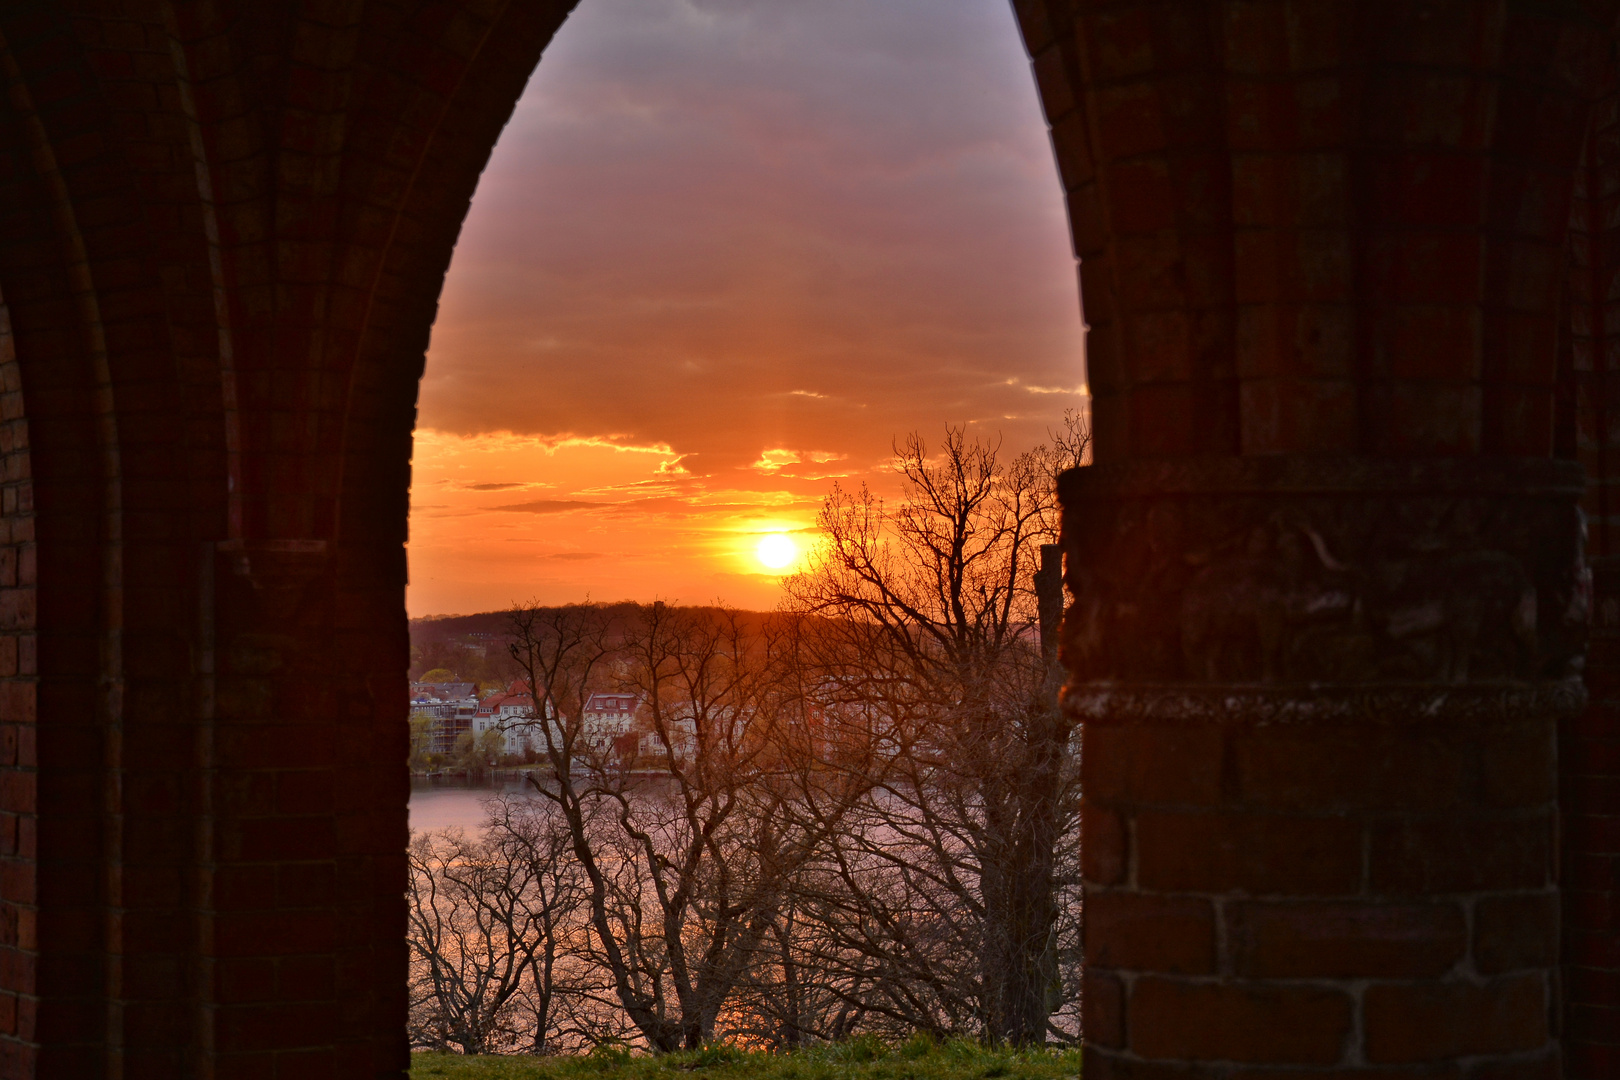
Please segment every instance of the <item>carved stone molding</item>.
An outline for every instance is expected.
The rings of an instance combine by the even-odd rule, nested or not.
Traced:
[[[1524,685],[1470,685],[1451,687],[1352,684],[1264,687],[1137,686],[1128,689],[1099,687],[1094,684],[1070,687],[1063,700],[1069,714],[1089,724],[1269,725],[1342,723],[1377,724],[1405,727],[1515,722],[1527,716],[1567,715],[1578,712],[1587,702],[1587,690],[1581,678],[1575,677]]]
[[[1581,510],[1582,471],[1575,463],[1546,459],[1393,459],[1270,457],[1144,462],[1072,470],[1060,481],[1071,604],[1063,642],[1072,706],[1084,714],[1114,709],[1190,717],[1223,711],[1228,687],[1245,686],[1249,705],[1282,718],[1345,709],[1359,696],[1367,708],[1466,715],[1517,707],[1523,695],[1565,703],[1583,662],[1591,591]],[[1117,695],[1122,685],[1131,688],[1131,705]]]

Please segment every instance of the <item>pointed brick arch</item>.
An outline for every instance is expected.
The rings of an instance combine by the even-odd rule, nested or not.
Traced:
[[[479,173],[524,84],[569,4],[177,3],[13,5],[0,13],[0,294],[6,299],[4,553],[0,563],[0,675],[5,703],[0,821],[0,1077],[402,1076],[404,755],[404,537],[415,392],[442,277]]]

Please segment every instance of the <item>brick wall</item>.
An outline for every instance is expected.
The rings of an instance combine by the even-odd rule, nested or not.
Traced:
[[[1609,940],[1578,929],[1611,921],[1609,849],[1607,721],[1573,716],[1576,691],[1538,700],[1530,670],[1509,677],[1526,696],[1499,716],[1505,735],[1476,717],[1449,727],[1419,698],[1346,726],[1265,716],[1338,714],[1405,684],[1462,682],[1437,659],[1356,664],[1411,631],[1386,622],[1381,645],[1349,643],[1380,617],[1354,525],[1322,526],[1312,515],[1358,498],[1334,477],[1361,469],[1438,469],[1475,455],[1511,473],[1516,460],[1575,455],[1574,420],[1583,419],[1587,462],[1608,443],[1593,408],[1613,391],[1571,395],[1575,367],[1597,354],[1575,336],[1564,338],[1571,211],[1611,229],[1608,126],[1593,144],[1602,199],[1574,187],[1589,122],[1612,77],[1615,5],[1557,8],[1499,3],[1184,3],[1119,0],[1030,0],[1018,4],[1069,204],[1087,324],[1098,475],[1072,489],[1069,581],[1085,616],[1070,616],[1070,655],[1110,640],[1138,666],[1075,675],[1085,734],[1088,956],[1091,1070],[1122,1075],[1245,1075],[1238,1063],[1360,1072],[1414,1065],[1445,1075],[1556,1072],[1558,874],[1583,876],[1566,898],[1567,948],[1612,958]],[[1228,492],[1230,517],[1267,504],[1248,538],[1225,535],[1218,514],[1189,525],[1168,492],[1144,493],[1117,549],[1086,555],[1084,533],[1114,527],[1105,477],[1160,462],[1153,480],[1184,492],[1235,474],[1255,462],[1251,487]],[[1287,606],[1314,596],[1326,613],[1351,596],[1361,622],[1336,629],[1347,669],[1293,681],[1264,664],[1238,679],[1200,642],[1224,635],[1233,653],[1287,651],[1323,630]],[[1569,967],[1570,1046],[1610,1024],[1615,983]],[[1115,561],[1131,567],[1138,594],[1226,560],[1233,578],[1219,602],[1212,585],[1161,602],[1109,592]],[[1525,746],[1523,787],[1510,797],[1490,787],[1497,735]],[[1538,625],[1583,622],[1587,596],[1572,569],[1560,610],[1538,591]],[[1608,278],[1589,272],[1580,332],[1607,336]],[[1553,746],[1563,723],[1565,861],[1558,865]],[[1262,759],[1299,780],[1284,800],[1246,770]],[[1152,712],[1181,694],[1237,703],[1185,716]],[[1573,535],[1513,561],[1573,560]],[[1393,581],[1455,538],[1419,540]],[[1208,664],[1159,672],[1156,660],[1204,650]],[[1156,788],[1122,786],[1118,771],[1136,761]],[[1592,686],[1601,695],[1609,656],[1598,641]],[[1481,935],[1505,925],[1516,940],[1508,950]],[[1294,476],[1298,491],[1267,488],[1266,476]],[[1181,744],[1197,773],[1166,766]],[[1296,502],[1312,489],[1325,500],[1307,515]],[[1379,941],[1383,933],[1407,944],[1401,960]]]
[[[5,848],[0,898],[39,919],[20,923],[28,948],[0,966],[0,995],[22,1005],[0,1012],[0,1077],[398,1077],[404,1068],[405,635],[403,550],[415,392],[441,281],[482,165],[567,4],[482,2],[181,4],[74,1],[0,8],[0,284],[10,316],[5,421],[11,428],[26,395],[34,516],[5,528],[38,535],[37,699],[40,738],[0,764],[0,799],[39,822],[21,851]],[[4,670],[8,725],[26,718],[14,672]],[[23,609],[7,579],[5,618]]]
[[[28,435],[18,364],[13,349],[8,311],[0,297],[0,767],[6,770],[0,791],[0,959],[0,967],[14,974],[0,993],[0,1035],[15,1038],[31,1016],[35,986],[28,975],[34,955],[38,908],[30,874],[37,833],[33,784],[35,776],[35,711],[37,648],[35,632],[36,573]]]
[[[567,2],[66,0],[0,6],[0,350],[0,705],[0,1077],[399,1077],[403,1056],[404,542],[414,397],[440,283],[481,167]],[[1228,522],[1315,491],[1305,523],[1382,485],[1418,521],[1435,484],[1462,500],[1516,500],[1508,524],[1564,507],[1566,480],[1512,464],[1561,450],[1554,421],[1581,412],[1555,379],[1577,365],[1576,335],[1558,350],[1573,172],[1617,5],[1018,0],[1069,203],[1088,321],[1099,463],[1197,462],[1185,498],[1230,482],[1221,462],[1271,461],[1226,494]],[[1241,706],[1214,717],[1092,710],[1086,737],[1090,1071],[1154,1075],[1326,1069],[1529,1075],[1551,1065],[1552,723],[1570,703],[1560,676],[1510,669],[1508,704],[1468,719],[1430,704],[1455,697],[1456,657],[1380,637],[1417,696],[1351,723],[1333,709],[1366,696],[1305,681],[1249,699],[1219,689],[1275,679],[1272,662],[1310,634],[1244,631],[1237,593],[1198,616],[1221,631],[1194,681]],[[1601,931],[1608,896],[1607,764],[1564,792],[1588,887],[1569,893],[1568,924]],[[1340,574],[1314,543],[1349,560],[1358,519],[1313,531],[1267,511],[1250,523],[1266,558],[1237,551],[1234,573]],[[1102,566],[1138,591],[1181,579],[1210,552],[1148,513]],[[1536,656],[1573,657],[1562,569],[1575,548],[1560,524],[1539,558],[1513,547],[1521,572],[1538,576]],[[1570,1024],[1598,1032],[1614,999],[1600,933],[1570,974]],[[1518,586],[1494,550],[1457,549],[1433,587],[1460,605],[1486,562]],[[1139,662],[1176,655],[1146,620],[1109,637]],[[1568,727],[1565,760],[1599,765],[1608,727]],[[1523,604],[1493,610],[1498,661],[1524,642]],[[1432,569],[1432,538],[1411,528],[1408,556]],[[1272,716],[1328,703],[1326,719],[1281,724]],[[1464,509],[1446,542],[1490,530]],[[1132,694],[1153,683],[1134,668],[1109,677]],[[1266,660],[1242,678],[1222,670],[1237,653]],[[1272,483],[1297,465],[1310,482],[1295,491]],[[1070,561],[1070,585],[1089,596],[1084,562]],[[1132,499],[1164,496],[1167,472]]]
[[[1588,479],[1586,500],[1594,574],[1593,631],[1587,681],[1592,700],[1583,714],[1564,725],[1560,745],[1564,850],[1562,861],[1564,951],[1563,1004],[1567,1075],[1573,1080],[1597,1080],[1620,1073],[1620,504],[1615,495],[1620,478],[1620,433],[1615,426],[1620,417],[1620,190],[1620,100],[1610,88],[1596,103],[1575,184],[1570,243],[1571,257],[1563,363],[1568,434],[1564,451],[1584,463]]]

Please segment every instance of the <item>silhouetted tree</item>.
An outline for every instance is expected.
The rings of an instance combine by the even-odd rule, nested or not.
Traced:
[[[533,786],[558,808],[571,829],[572,849],[587,882],[596,959],[611,976],[618,1002],[649,1047],[657,1052],[697,1046],[714,1036],[718,1017],[754,965],[799,869],[814,857],[854,800],[849,783],[822,776],[809,757],[815,748],[782,646],[789,636],[724,608],[678,609],[654,603],[612,620],[600,608],[520,609],[513,614],[513,654],[535,692],[532,725],[550,768]],[[642,739],[625,740],[610,750],[583,739],[583,708],[593,689],[633,691],[642,704]]]
[[[971,1011],[988,1039],[1022,1044],[1045,1041],[1051,1012],[1060,1000],[1056,852],[1075,811],[1069,722],[1057,705],[1055,656],[1043,643],[1036,577],[1044,545],[1055,543],[1059,521],[1054,479],[1061,469],[1080,463],[1088,440],[1072,413],[1051,444],[1005,460],[998,447],[950,427],[937,455],[915,434],[897,445],[895,467],[903,481],[903,497],[891,506],[865,488],[853,493],[834,487],[818,518],[822,539],[806,570],[786,582],[794,610],[824,619],[814,641],[819,693],[829,709],[878,711],[892,746],[857,826],[840,830],[817,885],[805,893],[822,938],[810,947],[817,963],[840,969],[852,1005],[919,1025],[960,1023]]]
[[[459,830],[416,833],[409,846],[408,941],[411,962],[409,1032],[413,1046],[475,1054],[508,1051],[551,1052],[561,1029],[559,1001],[569,990],[559,978],[559,962],[565,959],[568,940],[580,926],[584,894],[577,868],[566,856],[571,839],[565,826],[547,804],[496,798],[482,834],[470,836]]]

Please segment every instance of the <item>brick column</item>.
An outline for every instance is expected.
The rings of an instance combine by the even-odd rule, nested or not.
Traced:
[[[1065,700],[1083,724],[1087,1080],[1156,1076],[1299,1076],[1233,1066],[1331,1069],[1335,1077],[1407,1075],[1394,1067],[1439,1069],[1439,1076],[1556,1076],[1559,1054],[1551,1024],[1558,942],[1556,725],[1580,707],[1587,596],[1578,466],[1553,460],[1272,458],[1093,466],[1064,477],[1065,538],[1072,603],[1063,645],[1072,680]]]
[[[0,342],[0,1079],[404,1077],[405,1069],[406,618],[404,552],[414,400],[440,284],[480,171],[531,70],[571,4],[420,0],[383,4],[70,0],[0,5],[0,287],[9,321]]]
[[[1568,1080],[1606,1080],[1620,1074],[1620,557],[1594,558],[1594,615],[1587,681],[1590,697],[1588,708],[1565,724],[1559,743],[1564,838],[1563,861],[1563,1024]]]
[[[1593,636],[1587,670],[1588,708],[1565,724],[1560,740],[1563,918],[1563,1032],[1567,1076],[1572,1080],[1603,1080],[1620,1074],[1620,556],[1620,519],[1615,499],[1620,432],[1613,421],[1620,416],[1620,314],[1612,302],[1620,274],[1620,97],[1611,85],[1594,107],[1580,168],[1576,171],[1569,240],[1570,256],[1560,357],[1561,452],[1584,463],[1588,481],[1584,505],[1590,521],[1595,590]]]
[[[9,312],[0,298],[0,767],[7,771],[0,783],[0,965],[13,974],[0,991],[0,1074],[17,1064],[15,1049],[7,1045],[28,1019],[38,986],[34,965],[38,904],[32,862],[36,854],[37,796],[32,777],[36,759],[37,674],[36,559],[27,423],[23,414],[20,373],[13,348]]]

